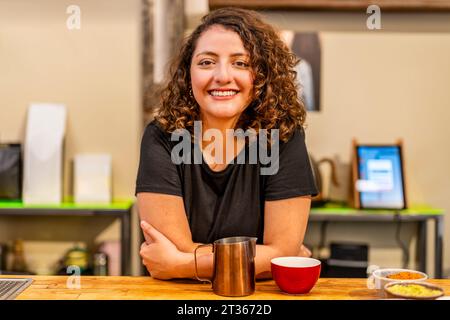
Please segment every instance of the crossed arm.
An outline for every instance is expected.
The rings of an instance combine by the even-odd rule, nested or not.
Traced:
[[[184,209],[182,197],[177,196],[153,193],[139,193],[137,197],[141,226],[146,240],[141,246],[140,254],[144,265],[154,278],[164,279],[179,278],[195,278],[194,249],[201,244],[192,242],[192,237]],[[307,249],[302,246],[307,224],[311,200],[308,196],[265,202],[265,223],[263,245],[257,245],[255,262],[256,278],[265,278],[270,277],[270,259],[279,256],[287,256],[308,255]],[[204,248],[197,257],[199,278],[212,277],[213,258],[210,248]]]

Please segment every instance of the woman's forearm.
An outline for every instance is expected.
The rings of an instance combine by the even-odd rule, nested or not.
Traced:
[[[255,261],[255,269],[256,279],[266,279],[272,277],[271,272],[271,262],[270,262],[272,258],[278,257],[283,255],[280,250],[275,247],[268,245],[257,245],[257,255]]]

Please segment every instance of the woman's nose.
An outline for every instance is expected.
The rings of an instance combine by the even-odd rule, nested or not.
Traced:
[[[221,64],[217,66],[215,74],[215,78],[216,82],[221,83],[227,83],[231,82],[232,78],[231,73],[227,65],[223,64]]]

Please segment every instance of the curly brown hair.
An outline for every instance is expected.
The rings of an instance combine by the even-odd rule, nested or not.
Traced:
[[[295,66],[300,60],[289,49],[272,26],[264,22],[259,14],[253,11],[237,8],[223,8],[211,12],[202,18],[202,23],[187,37],[182,45],[178,55],[171,64],[169,82],[163,89],[161,95],[161,101],[155,117],[167,132],[172,132],[178,129],[186,129],[193,133],[194,121],[200,120],[200,109],[192,94],[191,87],[190,69],[192,57],[199,37],[213,25],[220,25],[229,30],[236,32],[240,37],[246,50],[250,53],[250,64],[254,77],[252,101],[241,115],[236,126],[245,130],[252,128],[257,132],[261,129],[279,129],[280,140],[286,142],[297,128],[303,127],[306,115],[304,104],[298,96],[297,90]]]

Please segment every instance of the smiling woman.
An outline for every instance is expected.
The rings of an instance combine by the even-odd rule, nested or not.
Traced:
[[[288,49],[272,26],[265,23],[257,13],[243,9],[225,8],[210,13],[185,41],[173,62],[168,83],[162,93],[161,102],[156,118],[145,130],[141,145],[141,155],[136,187],[141,224],[146,240],[141,247],[143,263],[154,278],[194,278],[194,251],[201,243],[211,243],[222,238],[234,236],[257,237],[255,265],[257,277],[270,277],[270,260],[277,256],[311,254],[302,244],[307,223],[311,196],[317,193],[306,149],[304,129],[305,110],[297,95],[294,69],[297,59]],[[171,152],[177,144],[176,134],[182,129],[192,136],[191,148],[184,158],[194,158],[192,162],[175,162]],[[212,277],[213,254],[204,252],[198,260],[198,275],[203,278]],[[233,134],[238,130],[245,131],[250,130],[269,139],[253,139],[249,136]],[[275,162],[278,170],[267,175],[262,172]],[[216,137],[221,134],[219,146],[211,149],[212,136]],[[224,152],[226,161],[215,161],[218,152]],[[201,123],[201,134],[193,128]],[[270,150],[271,158],[263,157]],[[193,157],[200,154],[200,162]],[[212,129],[216,134],[209,136]],[[259,149],[258,153],[249,151]]]

